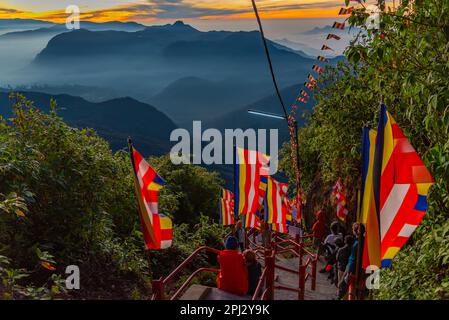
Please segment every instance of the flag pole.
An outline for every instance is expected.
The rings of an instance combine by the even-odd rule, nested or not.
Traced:
[[[234,159],[233,164],[234,168],[233,186],[234,200],[234,216],[235,222],[237,225],[238,217],[238,201],[236,193],[236,181],[237,161],[237,148],[235,144],[233,146],[233,155]]]

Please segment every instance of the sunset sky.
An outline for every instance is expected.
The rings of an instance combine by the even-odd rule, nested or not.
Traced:
[[[133,1],[121,0],[60,0],[56,1],[46,0],[0,0],[0,18],[28,18],[46,20],[57,22],[65,22],[67,15],[64,11],[68,5],[76,5],[80,8],[82,20],[101,22],[114,20],[119,21],[134,21],[149,24],[180,19],[189,21],[194,20],[242,20],[254,18],[250,0],[137,0]],[[261,15],[265,19],[329,18],[337,16],[338,8],[344,6],[344,0],[258,0],[257,2]]]

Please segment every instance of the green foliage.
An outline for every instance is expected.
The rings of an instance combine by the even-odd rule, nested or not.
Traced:
[[[161,191],[160,196],[160,205],[162,212],[166,213],[174,217],[176,223],[187,223],[191,225],[198,223],[201,215],[205,215],[211,217],[218,217],[218,211],[217,211],[222,181],[217,173],[208,172],[205,168],[185,164],[175,165],[171,162],[169,155],[158,158],[154,158],[150,159],[150,163],[157,170],[158,174],[166,180],[167,184]]]
[[[171,215],[175,222],[175,239],[173,248],[151,254],[152,267],[143,246],[143,241],[134,192],[131,165],[128,153],[121,151],[113,155],[106,141],[100,138],[90,129],[75,129],[68,126],[57,116],[57,107],[53,102],[51,114],[43,114],[21,95],[13,95],[14,105],[14,117],[9,120],[0,119],[0,231],[0,271],[3,283],[0,287],[0,294],[3,298],[20,299],[44,299],[64,297],[68,294],[82,298],[148,298],[153,267],[155,275],[166,274],[198,245],[203,244],[219,245],[223,232],[222,228],[212,224],[211,217],[216,214],[220,180],[214,174],[193,166],[173,167],[167,157],[151,159],[151,163],[168,182],[161,194],[161,211]],[[78,265],[81,273],[81,290],[64,292],[65,267],[69,265]],[[201,262],[208,262],[207,256]]]
[[[380,30],[366,29],[365,23],[367,15],[364,8],[355,10],[349,19],[350,26],[359,27],[362,31],[345,52],[347,60],[338,64],[336,68],[327,68],[319,80],[319,89],[314,93],[317,103],[308,125],[300,131],[299,135],[302,170],[302,181],[310,206],[322,206],[329,201],[329,190],[338,178],[342,177],[350,199],[349,210],[353,208],[356,187],[360,185],[360,158],[362,127],[367,126],[376,129],[379,110],[379,103],[382,99],[417,151],[421,155],[436,181],[429,194],[429,209],[421,227],[417,230],[408,244],[394,260],[392,269],[382,271],[382,289],[374,295],[379,298],[408,299],[439,298],[448,296],[447,278],[449,274],[447,253],[449,238],[447,221],[449,216],[449,82],[449,3],[445,1],[413,1],[413,11],[406,0],[396,12],[383,12],[381,19]],[[286,158],[282,164],[292,178],[292,172]],[[335,219],[335,206],[327,214],[328,220]],[[287,145],[283,151],[288,158]]]

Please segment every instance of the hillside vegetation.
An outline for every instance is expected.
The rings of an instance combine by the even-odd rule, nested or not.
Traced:
[[[173,168],[167,156],[151,159],[150,162],[169,183],[160,194],[160,210],[173,218],[175,225],[174,247],[149,255],[144,252],[141,229],[137,211],[131,172],[131,165],[128,153],[123,151],[112,153],[107,142],[99,137],[92,129],[78,129],[68,126],[57,115],[57,107],[53,102],[50,114],[46,114],[33,107],[22,95],[13,96],[15,103],[13,116],[10,120],[0,119],[0,279],[0,299],[50,298],[135,299],[147,298],[151,291],[150,280],[168,272],[182,259],[186,257],[200,244],[208,244],[220,249],[224,228],[212,223],[211,217],[215,217],[221,181],[216,174],[194,166],[180,166]],[[81,290],[65,291],[65,268],[69,265],[79,265],[81,276]]]
[[[367,30],[365,35],[361,34],[345,52],[348,62],[338,64],[338,68],[326,68],[325,74],[320,78],[319,89],[315,94],[317,102],[308,126],[300,130],[299,136],[302,168],[302,180],[307,193],[309,215],[317,208],[323,206],[327,209],[328,220],[335,219],[335,207],[328,206],[330,189],[341,176],[351,199],[349,209],[354,208],[356,186],[360,185],[362,127],[367,126],[376,129],[380,101],[383,100],[417,151],[421,155],[436,181],[429,194],[429,210],[423,222],[407,245],[394,260],[392,268],[381,272],[381,289],[373,293],[376,298],[389,299],[428,299],[449,298],[449,97],[449,1],[417,0],[412,3],[405,0],[397,11],[383,14],[381,21],[381,30]],[[365,29],[366,12],[357,9],[349,19],[350,25]],[[289,159],[285,159],[284,167],[288,168]],[[288,156],[288,149],[283,152]]]

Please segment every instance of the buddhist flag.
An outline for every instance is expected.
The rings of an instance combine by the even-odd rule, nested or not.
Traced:
[[[271,231],[281,233],[288,233],[287,225],[283,224],[270,224],[269,227]]]
[[[365,127],[363,131],[362,148],[362,179],[360,199],[361,198],[359,223],[360,222],[366,225],[366,230],[363,253],[362,268],[365,269],[371,265],[380,266],[380,251],[379,218],[377,215],[374,197],[373,180],[374,158],[375,154],[376,138],[377,134],[375,130],[371,130]]]
[[[380,221],[381,267],[391,267],[391,261],[406,242],[421,222],[427,210],[427,198],[428,192],[434,181],[419,155],[412,146],[392,116],[387,110],[386,106],[382,104],[377,132],[373,174],[373,183],[376,211]]]
[[[335,51],[333,49],[326,45],[323,45],[321,48],[321,50],[328,50]]]
[[[323,56],[318,56],[317,59],[318,60],[322,62],[329,62],[329,60]]]
[[[301,90],[300,93],[300,95],[304,97],[309,98],[309,94],[304,90]]]
[[[242,216],[243,220],[243,224],[245,228],[250,229],[254,228],[259,229],[260,227],[260,221],[258,216],[257,215],[258,212],[252,213],[252,212]]]
[[[317,80],[310,74],[308,74],[308,79],[314,86],[317,82]]]
[[[268,176],[268,183],[266,201],[265,209],[266,213],[266,222],[269,224],[273,224],[286,225],[286,221],[287,209],[284,202],[284,199],[286,196],[288,188],[288,184],[283,183],[279,182],[272,178]]]
[[[305,82],[304,85],[305,87],[311,90],[314,89],[314,85],[308,82]]]
[[[234,218],[234,194],[230,191],[226,189],[222,189],[222,196],[220,199],[220,223],[225,226],[231,225],[235,225]]]
[[[172,246],[172,223],[170,218],[165,215],[158,212],[158,195],[159,191],[165,184],[165,182],[148,163],[136,149],[132,145],[129,141],[130,154],[133,167],[133,173],[136,196],[138,200],[140,220],[141,222],[145,245],[147,249],[164,249]]]
[[[238,147],[236,151],[236,156],[234,168],[235,176],[235,216],[244,215],[250,213],[255,214],[259,207],[259,197],[261,180],[261,176],[268,176],[268,171],[269,156],[257,151],[249,150]]]
[[[331,39],[340,40],[341,38],[341,37],[334,34],[328,34],[326,39],[328,40]]]
[[[337,29],[343,30],[345,27],[345,23],[334,22],[333,26],[332,27],[332,28]]]
[[[305,97],[300,97],[296,100],[300,101],[298,102],[307,103],[307,99],[303,98]]]
[[[342,183],[341,182],[341,178],[339,178],[335,186],[333,187],[332,194],[336,199],[337,201],[337,216],[341,221],[345,221],[348,214],[348,211],[346,206],[347,204],[346,196],[344,188]]]
[[[324,71],[325,70],[317,65],[313,65],[312,69],[318,73],[321,74],[324,72]]]
[[[344,15],[351,14],[352,10],[353,12],[353,7],[348,7],[350,8],[341,8],[339,12],[339,15]]]
[[[297,218],[293,216],[293,210],[292,205],[290,202],[290,201],[286,195],[284,198],[284,205],[286,209],[286,224],[289,225],[293,225],[293,221]]]

